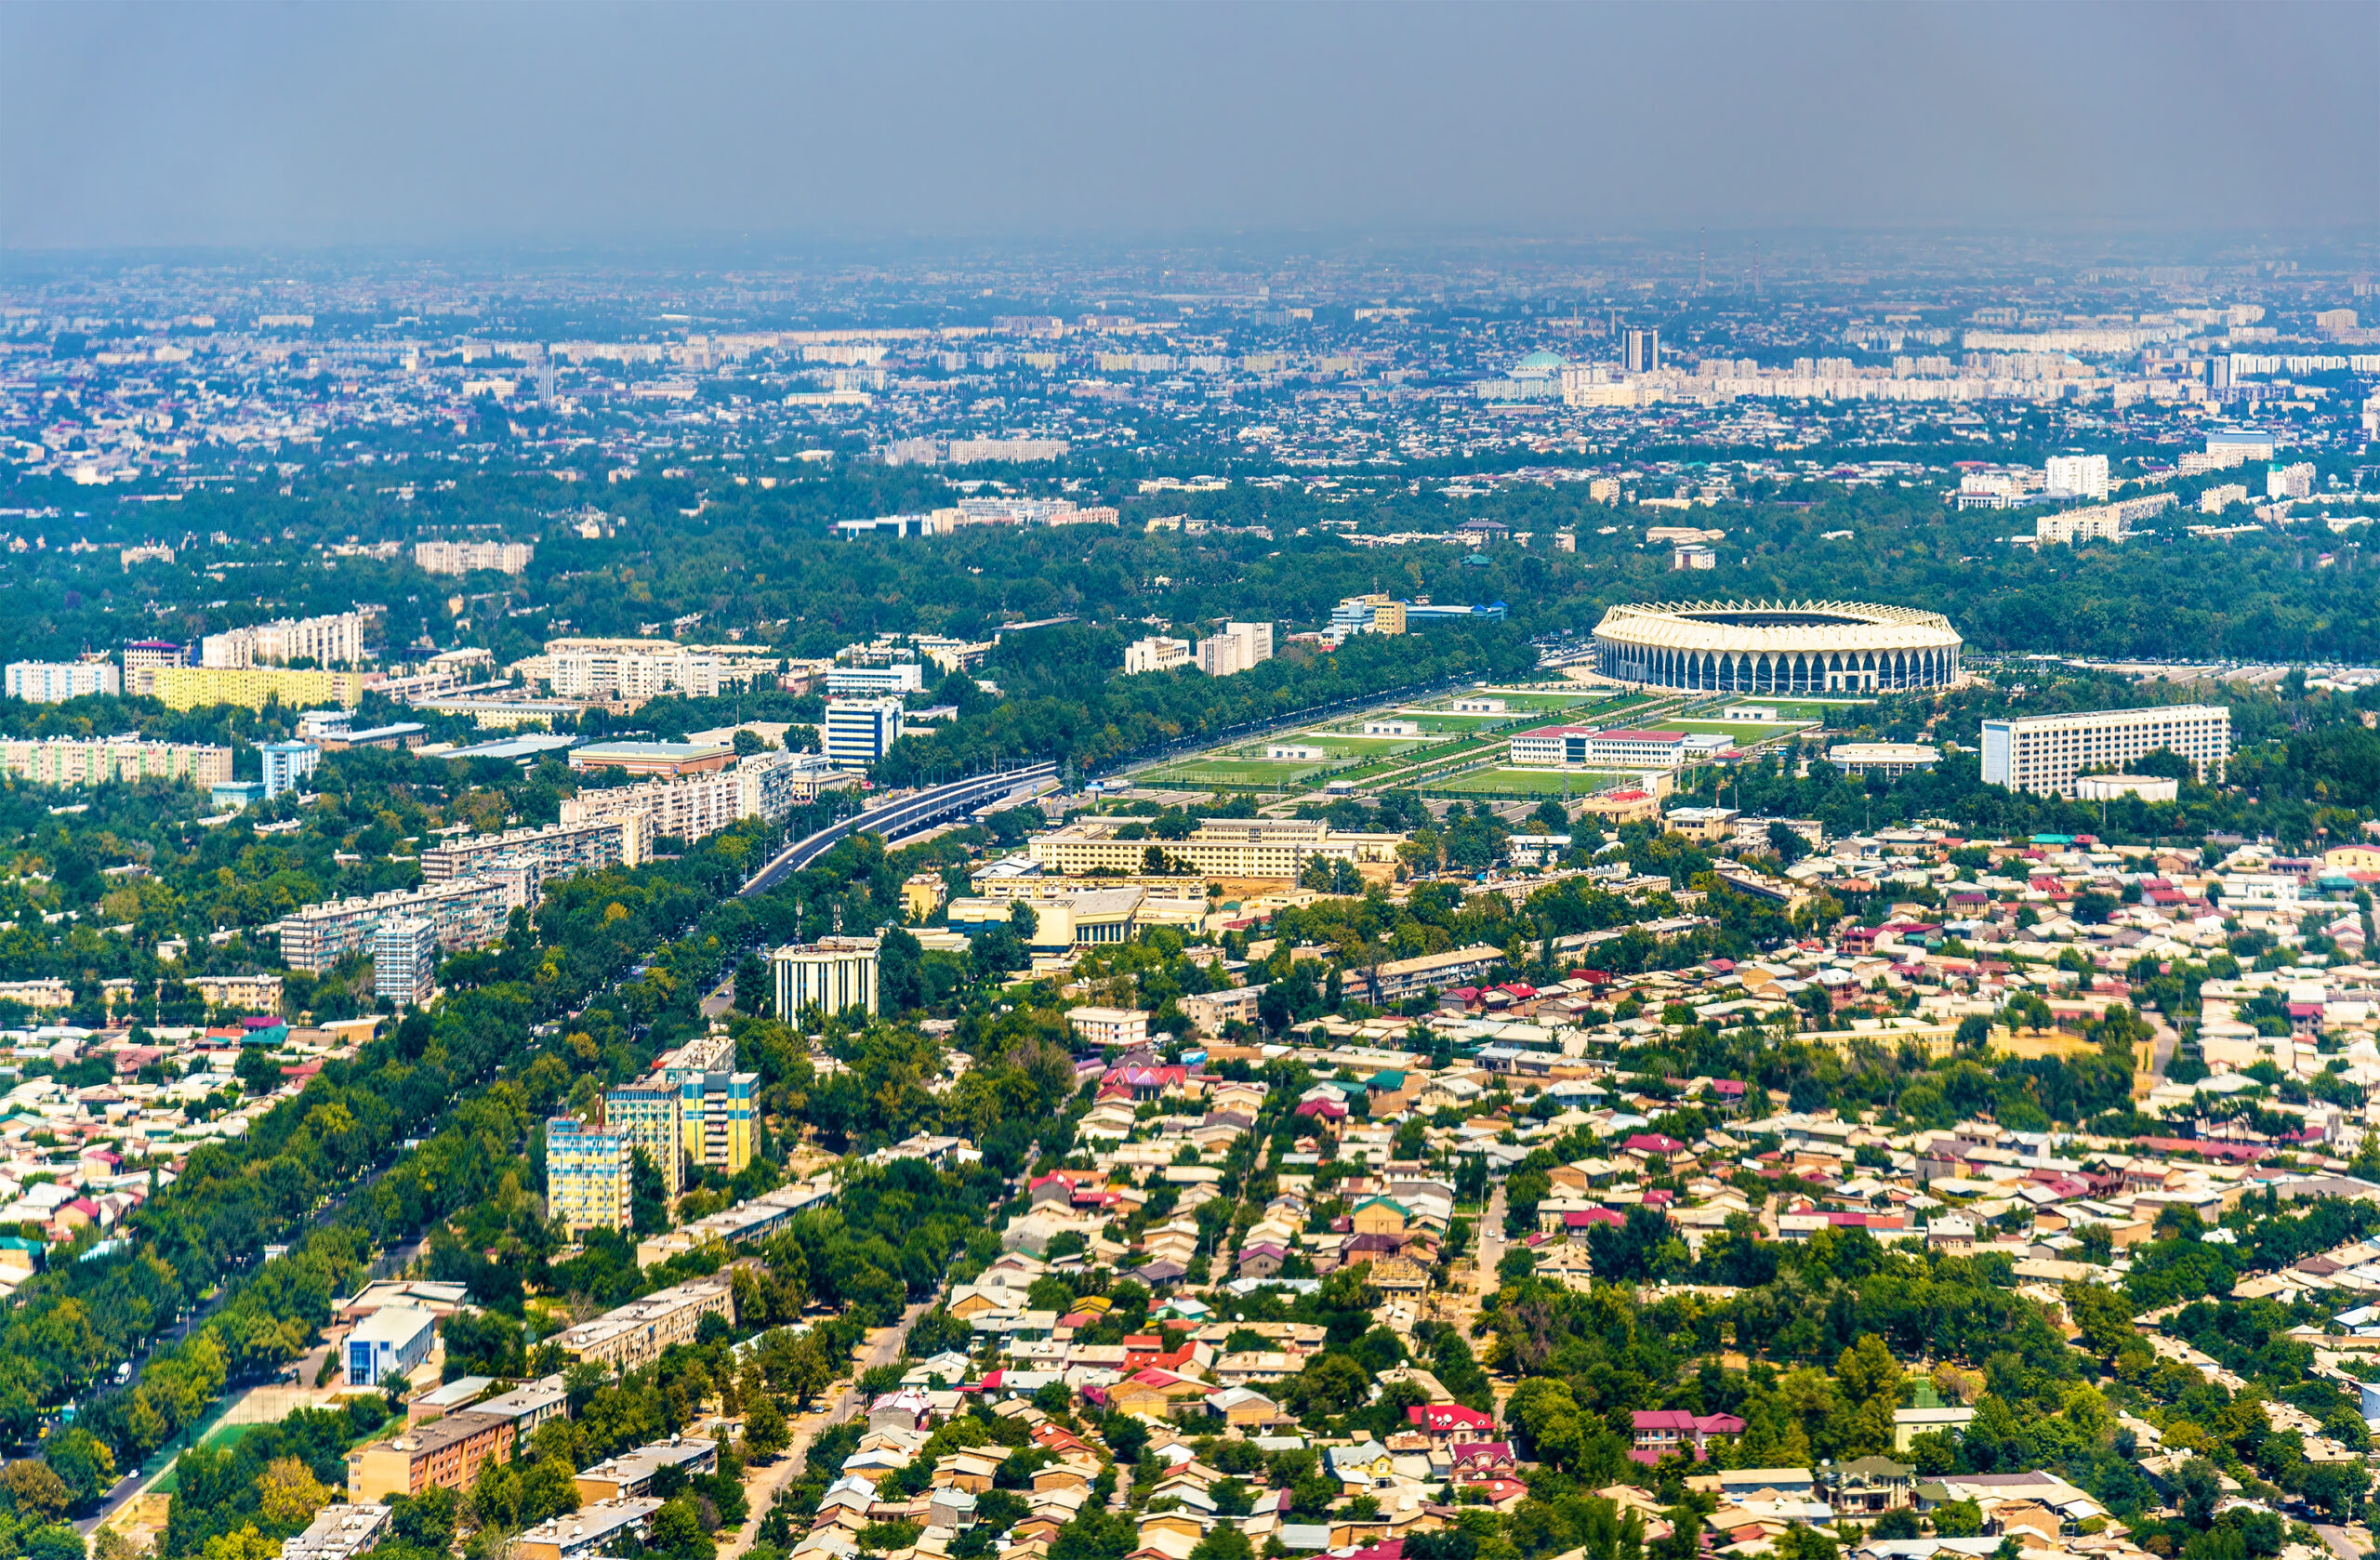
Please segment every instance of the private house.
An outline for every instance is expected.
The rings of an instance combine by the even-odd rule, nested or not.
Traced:
[[[1681,1410],[1638,1410],[1633,1414],[1633,1441],[1630,1456],[1634,1461],[1650,1465],[1673,1453],[1688,1454],[1695,1461],[1704,1461],[1706,1440],[1712,1436],[1741,1434],[1746,1425],[1741,1419],[1729,1414],[1694,1415]]]
[[[1198,1404],[1218,1389],[1207,1383],[1178,1376],[1170,1371],[1152,1368],[1140,1370],[1104,1389],[1109,1408],[1117,1412],[1144,1415],[1159,1420],[1170,1418],[1185,1408]]]
[[[1721,1492],[1731,1502],[1739,1506],[1754,1501],[1811,1503],[1817,1501],[1816,1481],[1807,1468],[1752,1468],[1723,1471],[1717,1475]]]
[[[1826,1500],[1839,1521],[1869,1522],[1889,1511],[1911,1509],[1915,1506],[1915,1468],[1880,1456],[1869,1456],[1838,1465],[1827,1471],[1824,1480]]]
[[[1491,1415],[1452,1402],[1408,1406],[1408,1421],[1432,1440],[1451,1445],[1459,1441],[1483,1440],[1492,1435],[1495,1426]]]
[[[1232,1387],[1212,1395],[1206,1399],[1207,1409],[1227,1427],[1248,1432],[1268,1424],[1282,1417],[1278,1405],[1265,1395],[1247,1387]]]

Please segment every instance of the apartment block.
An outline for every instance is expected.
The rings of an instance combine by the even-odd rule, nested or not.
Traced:
[[[2223,707],[2192,705],[2083,712],[1982,721],[1982,780],[2014,789],[2073,797],[2077,776],[2085,769],[2113,765],[2120,771],[2133,760],[2160,749],[2169,749],[2189,761],[2199,780],[2219,779],[2228,758],[2230,740],[2229,711]]]
[[[365,678],[358,672],[248,667],[241,668],[158,667],[152,674],[155,696],[172,709],[184,710],[223,703],[260,710],[272,701],[291,708],[309,708],[335,704],[352,710],[360,706]]]
[[[2274,498],[2307,498],[2312,496],[2316,469],[2311,462],[2303,462],[2285,466],[2274,466],[2267,471],[2267,496]]]
[[[2088,497],[2103,501],[2109,497],[2110,490],[2109,459],[2104,454],[2086,456],[2052,456],[2045,462],[2048,493]]]
[[[1210,676],[1224,676],[1245,671],[1273,656],[1273,624],[1229,622],[1215,635],[1197,641],[1196,654],[1199,670]]]
[[[379,922],[372,931],[370,945],[374,965],[375,996],[388,998],[399,1004],[424,1005],[434,992],[440,948],[436,922],[425,918],[396,917]]]
[[[232,780],[232,756],[231,747],[152,742],[134,737],[91,738],[54,738],[0,741],[0,773],[36,785],[77,787],[155,778],[211,787]]]
[[[705,1475],[718,1472],[718,1442],[678,1434],[666,1441],[654,1442],[599,1462],[577,1474],[575,1482],[581,1501],[592,1505],[607,1501],[623,1501],[651,1495],[657,1479],[666,1469],[688,1475]]]
[[[838,1191],[830,1175],[822,1175],[812,1181],[781,1187],[667,1232],[646,1237],[638,1242],[637,1260],[641,1270],[715,1242],[730,1246],[745,1246],[764,1239],[785,1228],[799,1212],[830,1202]]]
[[[625,1372],[649,1364],[672,1344],[694,1342],[703,1315],[717,1315],[734,1322],[732,1276],[722,1273],[655,1292],[565,1330],[556,1338],[566,1355]]]
[[[1485,944],[1386,962],[1363,974],[1361,984],[1369,987],[1367,1000],[1379,1006],[1400,1002],[1412,996],[1478,983],[1504,958],[1502,950]]]
[[[1264,987],[1258,985],[1181,998],[1179,1002],[1199,1036],[1211,1038],[1219,1037],[1230,1023],[1254,1024],[1257,1020],[1258,1003]]]
[[[518,1560],[575,1560],[620,1553],[649,1533],[662,1501],[654,1497],[583,1503],[578,1510],[522,1530],[517,1541]]]
[[[257,745],[262,766],[262,779],[265,798],[269,800],[295,789],[316,771],[323,750],[313,744],[301,742],[270,742]]]
[[[549,1420],[566,1417],[568,1410],[568,1392],[562,1376],[557,1374],[533,1381],[508,1393],[486,1398],[471,1406],[474,1412],[507,1418],[514,1423],[517,1436],[525,1437]]]
[[[214,974],[191,977],[186,984],[213,1008],[239,1008],[257,1014],[277,1013],[281,1009],[284,991],[284,981],[280,975],[254,974]]]
[[[183,668],[190,664],[190,648],[180,642],[158,641],[127,641],[123,650],[123,679],[126,691],[137,696],[154,696],[154,672],[161,668]]]
[[[2115,507],[2103,506],[2043,514],[2036,517],[2036,542],[2052,545],[2069,545],[2082,540],[2122,541],[2126,535],[2123,517]]]
[[[64,1010],[72,1006],[74,999],[73,988],[68,982],[54,976],[25,981],[0,982],[0,1002],[13,1002],[37,1011]]]
[[[413,550],[415,564],[428,574],[460,575],[474,572],[492,571],[517,576],[524,572],[534,555],[533,545],[487,541],[454,541],[434,540],[416,542]]]
[[[651,1076],[673,1086],[703,1072],[732,1070],[737,1054],[734,1039],[723,1025],[715,1024],[704,1033],[656,1057]]]
[[[299,659],[311,659],[320,667],[352,666],[363,662],[364,624],[362,614],[351,612],[303,619],[281,619],[204,637],[201,645],[201,668],[245,669],[258,666],[283,665]]]
[[[547,641],[540,655],[516,663],[512,670],[527,679],[546,681],[557,697],[618,702],[632,708],[665,694],[679,693],[694,697],[717,697],[721,692],[777,674],[779,656],[739,645],[702,646],[658,640],[561,639]]]
[[[543,827],[509,830],[495,835],[465,837],[421,852],[420,862],[425,882],[437,883],[484,874],[499,865],[517,864],[533,866],[540,880],[641,864],[650,856],[651,825],[649,815],[639,811],[583,823],[563,823]]]
[[[636,813],[646,815],[650,836],[693,841],[718,832],[747,817],[776,819],[816,794],[802,785],[834,773],[822,754],[772,752],[745,757],[733,770],[675,780],[658,779],[636,786],[588,790],[562,801],[560,821],[565,826],[591,823]]]
[[[878,962],[879,945],[875,938],[830,937],[810,945],[787,945],[774,950],[771,957],[777,1016],[786,1023],[797,1024],[804,1011],[813,1006],[829,1014],[856,1006],[871,1015],[879,1011]]]
[[[344,1501],[324,1508],[301,1533],[284,1541],[281,1553],[282,1560],[350,1560],[378,1546],[393,1521],[394,1508],[379,1504],[360,1504]]]
[[[5,674],[6,696],[33,703],[58,703],[78,697],[100,694],[114,695],[122,693],[122,674],[112,663],[105,661],[49,662],[20,661],[7,664]]]
[[[1141,1010],[1093,1006],[1083,1006],[1068,1010],[1065,1016],[1071,1028],[1088,1043],[1105,1049],[1125,1049],[1147,1044],[1149,1013]]]
[[[356,1503],[382,1502],[396,1493],[416,1498],[433,1487],[463,1491],[470,1487],[484,1462],[509,1461],[517,1436],[512,1419],[467,1409],[443,1417],[384,1441],[370,1444],[349,1455],[349,1496]]]
[[[547,1216],[562,1220],[574,1237],[589,1229],[625,1230],[632,1227],[632,1144],[628,1135],[614,1126],[590,1126],[569,1117],[549,1118],[546,1132]]]
[[[320,974],[344,956],[366,947],[372,933],[382,921],[402,918],[425,918],[435,926],[440,948],[451,952],[481,947],[503,936],[512,906],[529,903],[535,896],[534,881],[524,893],[518,875],[509,882],[500,876],[458,879],[416,889],[322,903],[301,908],[277,924],[283,960],[288,967]]]
[[[694,1161],[733,1176],[753,1157],[756,1112],[754,1093],[760,1075],[747,1072],[713,1071],[687,1078],[681,1085],[680,1113],[684,1153]]]
[[[661,1173],[668,1199],[674,1202],[683,1190],[683,1130],[681,1114],[681,1084],[656,1076],[609,1091],[605,1097],[604,1124],[622,1138],[632,1160],[634,1151],[641,1149]]]

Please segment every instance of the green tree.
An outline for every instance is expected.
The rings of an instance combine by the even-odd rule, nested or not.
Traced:
[[[784,1451],[789,1443],[788,1428],[784,1415],[771,1396],[764,1393],[747,1404],[743,1443],[747,1457],[767,1461]]]
[[[75,1424],[49,1436],[43,1444],[43,1459],[67,1489],[72,1504],[78,1507],[95,1500],[115,1482],[115,1463],[112,1451],[86,1428]]]

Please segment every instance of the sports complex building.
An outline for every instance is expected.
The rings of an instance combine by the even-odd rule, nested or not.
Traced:
[[[1944,615],[1912,609],[1835,602],[1689,602],[1617,606],[1608,610],[1594,630],[1596,672],[1619,681],[1674,690],[1775,694],[1826,694],[1950,686],[1959,681],[1962,639]]]

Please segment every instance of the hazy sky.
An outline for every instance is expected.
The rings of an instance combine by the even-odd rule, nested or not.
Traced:
[[[51,4],[0,4],[0,244],[8,246],[496,242],[669,243],[733,233],[811,238],[1220,235],[1237,231],[1496,231],[1587,235],[1711,226],[2330,227],[2380,223],[2380,5],[1970,4],[1556,6],[1132,5]]]

